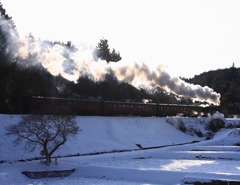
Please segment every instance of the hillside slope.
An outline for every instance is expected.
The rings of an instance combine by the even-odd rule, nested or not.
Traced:
[[[166,122],[166,118],[160,118],[150,117],[146,118],[140,117],[77,117],[76,120],[81,130],[77,136],[68,140],[65,145],[60,148],[54,155],[84,154],[84,153],[99,152],[116,150],[139,149],[135,144],[141,144],[142,147],[148,147],[165,145],[189,142],[195,140],[199,140],[199,138],[184,134],[171,125]],[[21,117],[18,115],[0,115],[0,134],[1,138],[0,143],[0,160],[9,161],[36,157],[40,157],[40,149],[33,152],[26,152],[22,145],[14,147],[13,144],[14,136],[6,136],[5,132],[5,127],[18,121]]]

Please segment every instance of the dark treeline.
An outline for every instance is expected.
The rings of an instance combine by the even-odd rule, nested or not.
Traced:
[[[41,67],[23,68],[14,62],[8,65],[0,65],[0,113],[25,113],[29,112],[28,107],[28,99],[32,96],[57,97],[87,99],[93,99],[119,101],[123,101],[142,102],[145,98],[153,102],[168,103],[179,103],[173,94],[170,94],[159,88],[150,91],[149,89],[138,89],[133,86],[123,82],[119,82],[112,74],[106,74],[104,79],[98,82],[94,81],[89,77],[80,77],[76,83],[68,81],[60,76],[53,76],[47,71]]]
[[[131,85],[123,82],[118,81],[114,74],[109,73],[105,75],[104,79],[100,81],[95,81],[89,76],[81,76],[76,83],[69,81],[60,76],[53,76],[43,67],[41,63],[34,63],[35,57],[37,56],[31,55],[23,60],[15,56],[14,48],[9,48],[14,46],[14,40],[11,32],[13,31],[16,36],[18,36],[17,29],[11,17],[6,12],[1,3],[0,4],[0,8],[1,22],[7,21],[9,24],[0,24],[0,93],[0,113],[25,113],[29,112],[28,107],[28,101],[31,96],[60,97],[88,99],[95,99],[119,101],[128,101],[141,102],[146,99],[154,102],[169,103],[176,103],[180,102],[175,97],[175,95],[167,93],[167,92],[160,88],[150,89],[142,88],[138,89]],[[114,49],[110,50],[109,48],[107,39],[101,39],[95,49],[95,57],[99,58],[108,62],[117,62],[121,60],[120,53]],[[45,41],[51,46],[58,44],[59,45],[70,48],[72,51],[76,50],[70,41],[66,43],[57,41],[54,42],[50,41]],[[29,34],[28,38],[34,40],[33,36]],[[71,62],[71,60],[67,60],[66,62]]]
[[[234,64],[229,68],[216,70],[203,73],[199,75],[197,75],[193,78],[189,79],[184,79],[190,83],[199,84],[203,86],[208,86],[212,88],[216,91],[221,94],[221,105],[222,111],[226,114],[236,114],[236,115],[240,113],[240,68],[236,68]]]
[[[0,31],[0,113],[23,113],[28,112],[28,99],[32,96],[59,97],[86,99],[141,102],[145,100],[157,103],[185,103],[183,104],[194,103],[189,99],[176,97],[176,95],[169,93],[159,87],[148,89],[144,87],[139,89],[127,83],[118,81],[116,77],[111,73],[107,73],[101,81],[95,81],[89,76],[81,76],[76,83],[68,81],[61,76],[53,76],[43,67],[41,63],[35,63],[35,56],[31,55],[23,60],[15,56],[14,39],[11,38],[14,33],[18,37],[17,29],[12,19],[0,3],[0,14],[1,18]],[[239,114],[240,110],[240,70],[233,65],[231,68],[211,71],[198,75],[191,79],[184,79],[185,81],[204,86],[208,86],[221,94],[221,103],[222,111],[227,114]],[[109,50],[108,39],[101,39],[94,51],[96,57],[107,62],[119,62],[122,58],[119,53],[115,49]],[[46,41],[51,47],[57,44],[65,47],[74,52],[76,49],[70,41],[66,43],[57,41]],[[75,67],[71,60],[65,60],[70,64],[69,73],[71,73],[71,69]],[[29,33],[29,39],[35,40],[33,36]],[[4,20],[8,22],[7,26],[3,24]]]

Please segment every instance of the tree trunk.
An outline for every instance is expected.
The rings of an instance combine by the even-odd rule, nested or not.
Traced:
[[[46,164],[50,164],[51,162],[51,155],[47,153],[46,155],[45,153],[46,159]]]
[[[47,147],[47,143],[44,143],[43,148],[46,159],[46,164],[50,164],[51,162],[51,155],[48,151]]]

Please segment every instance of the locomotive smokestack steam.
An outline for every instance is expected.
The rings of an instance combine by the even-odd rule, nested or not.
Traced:
[[[169,73],[166,72],[162,66],[159,66],[156,70],[152,71],[149,68],[149,67],[144,64],[140,65],[139,64],[135,64],[133,68],[125,67],[118,71],[117,77],[118,75],[121,80],[127,81],[127,82],[140,85],[139,82],[144,82],[144,84],[146,84],[151,87],[160,86],[168,91],[180,96],[189,97],[195,100],[201,101],[202,102],[206,101],[213,104],[218,105],[220,104],[220,94],[215,92],[214,91],[214,90],[206,86],[204,87],[197,85],[187,83],[179,78],[170,76]]]
[[[2,32],[0,38],[0,42],[1,44],[0,48],[1,52],[11,60],[15,57],[16,57],[15,54],[17,52],[18,48],[17,44],[15,43],[15,39],[17,36],[17,32],[14,30],[13,25],[14,24],[8,23],[10,22],[2,18],[1,13],[0,15],[0,28]],[[2,34],[2,33],[6,33],[7,34]]]
[[[208,87],[204,87],[187,83],[177,77],[171,77],[160,65],[157,69],[151,70],[146,64],[135,64],[132,66],[122,66],[121,62],[108,64],[103,61],[94,61],[93,53],[94,51],[93,47],[84,45],[71,47],[61,44],[55,44],[45,41],[39,40],[41,39],[36,40],[32,37],[19,38],[18,36],[12,35],[10,44],[14,44],[14,46],[8,48],[14,48],[16,54],[15,56],[21,59],[26,67],[34,66],[40,64],[45,68],[53,75],[60,75],[68,80],[76,82],[81,75],[91,75],[96,80],[101,80],[107,72],[110,69],[120,81],[125,81],[137,87],[141,85],[146,85],[150,87],[160,86],[169,91],[177,95],[190,97],[196,100],[209,102],[214,104],[219,105],[220,101],[220,94],[217,93],[212,89]],[[18,47],[16,51],[16,44]]]

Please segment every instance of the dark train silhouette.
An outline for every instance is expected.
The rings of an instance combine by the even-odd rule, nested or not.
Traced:
[[[212,106],[204,107],[197,105],[168,104],[150,103],[121,102],[113,101],[90,100],[72,99],[65,98],[45,97],[31,97],[31,113],[44,114],[56,114],[60,113],[69,114],[79,115],[98,116],[154,116],[158,117],[169,116],[175,116],[178,114],[185,116],[191,116],[206,115],[209,113],[213,113],[218,111],[219,106]]]

